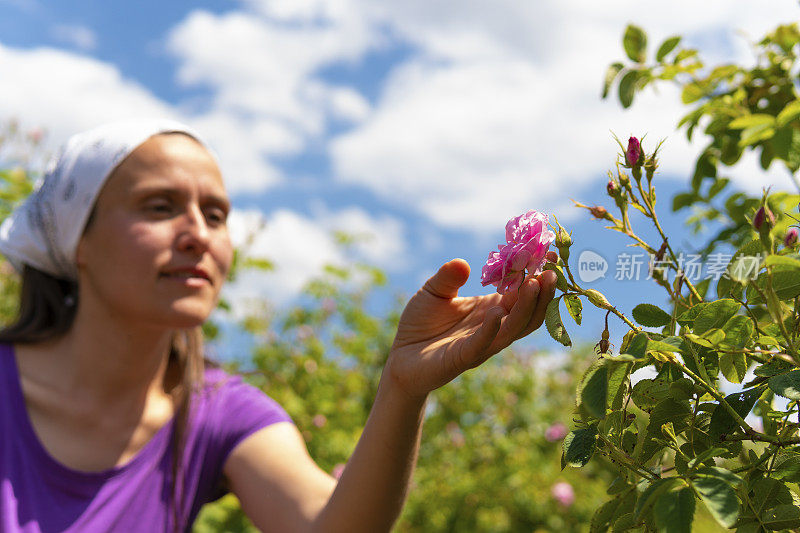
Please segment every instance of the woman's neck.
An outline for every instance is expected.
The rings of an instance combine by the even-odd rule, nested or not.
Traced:
[[[125,410],[125,405],[138,404],[152,394],[165,395],[164,384],[172,335],[172,331],[151,327],[132,327],[109,318],[99,319],[79,310],[69,331],[59,339],[38,345],[34,350],[38,355],[29,363],[36,364],[36,375],[69,396],[112,410],[116,405]]]

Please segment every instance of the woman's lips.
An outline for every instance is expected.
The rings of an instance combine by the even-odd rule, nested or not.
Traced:
[[[181,268],[177,269],[172,269],[162,273],[161,277],[176,281],[178,281],[188,285],[197,286],[202,286],[206,284],[211,284],[210,276],[202,269],[196,268]]]

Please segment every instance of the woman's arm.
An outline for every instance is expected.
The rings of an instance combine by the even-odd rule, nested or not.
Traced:
[[[276,424],[284,429],[266,428],[247,439],[234,450],[225,466],[225,473],[246,514],[264,531],[388,531],[398,517],[407,493],[419,446],[425,403],[429,392],[452,380],[461,373],[480,364],[515,340],[541,326],[547,305],[554,295],[555,276],[548,272],[522,285],[518,293],[458,299],[457,292],[470,274],[464,261],[454,261],[445,265],[411,300],[405,310],[365,428],[338,484],[313,463],[297,430],[289,424]]]

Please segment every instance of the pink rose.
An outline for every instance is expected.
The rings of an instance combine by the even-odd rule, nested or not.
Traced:
[[[564,507],[569,507],[575,502],[575,494],[572,487],[569,483],[561,481],[555,484],[551,487],[551,496]]]
[[[503,295],[506,291],[517,289],[525,279],[526,270],[530,275],[537,275],[541,273],[547,252],[556,235],[548,228],[548,215],[535,211],[528,212],[512,219],[506,224],[506,244],[498,245],[498,251],[490,253],[486,263],[482,270],[481,282],[483,286],[491,284],[497,287],[497,292]]]
[[[568,429],[564,424],[560,422],[556,422],[546,429],[544,436],[546,440],[550,442],[554,442],[562,440],[566,436]]]
[[[321,428],[325,426],[327,422],[327,418],[323,415],[322,414],[318,414],[313,417],[312,422],[313,425],[318,428]]]

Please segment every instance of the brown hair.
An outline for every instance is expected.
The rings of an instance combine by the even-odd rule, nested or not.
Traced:
[[[78,304],[78,283],[59,279],[25,264],[22,279],[18,316],[14,322],[0,330],[0,343],[34,343],[56,338],[66,333],[72,327]],[[181,521],[185,518],[181,516],[180,505],[184,489],[180,466],[183,458],[183,448],[188,427],[191,394],[202,382],[205,365],[217,366],[204,358],[201,327],[175,332],[172,339],[167,368],[164,379],[165,386],[172,384],[170,393],[175,406],[174,425],[170,445],[172,461],[171,480],[173,526],[175,531],[179,531]]]

